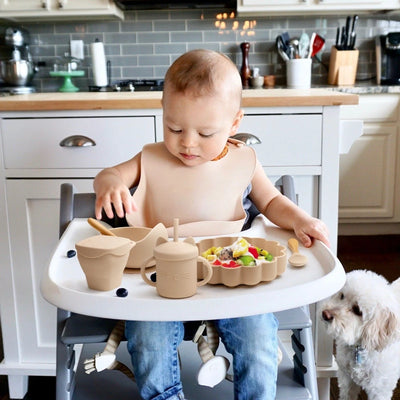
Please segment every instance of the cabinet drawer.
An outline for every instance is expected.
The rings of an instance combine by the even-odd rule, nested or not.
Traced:
[[[254,145],[259,160],[263,166],[268,166],[321,165],[322,135],[322,116],[318,114],[302,115],[246,115],[238,131],[254,134],[261,140],[260,144]]]
[[[143,145],[155,141],[154,116],[144,117],[56,118],[20,119],[3,119],[1,123],[5,168],[9,169],[18,168],[22,169],[63,168],[79,169],[84,168],[104,168],[129,159],[142,149]],[[72,135],[83,135],[95,141],[95,146],[62,147],[59,142]]]

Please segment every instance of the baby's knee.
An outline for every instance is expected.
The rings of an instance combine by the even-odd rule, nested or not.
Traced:
[[[125,335],[128,342],[128,350],[133,349],[137,350],[140,349],[144,350],[144,349],[153,351],[162,350],[170,346],[177,347],[183,339],[183,323],[171,321],[166,322],[142,321],[126,321]]]

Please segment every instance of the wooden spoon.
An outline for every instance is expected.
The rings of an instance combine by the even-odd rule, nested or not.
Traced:
[[[107,228],[101,223],[97,220],[93,218],[88,218],[88,223],[99,232],[104,235],[113,236],[117,236]]]
[[[298,240],[294,238],[290,238],[288,241],[288,246],[292,252],[292,255],[289,257],[288,261],[292,266],[296,267],[300,267],[304,266],[307,262],[307,258],[304,254],[300,254],[298,249],[299,245]]]

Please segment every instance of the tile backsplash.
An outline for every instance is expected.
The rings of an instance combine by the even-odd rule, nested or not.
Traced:
[[[91,67],[90,44],[97,39],[104,43],[106,56],[111,63],[111,81],[133,78],[162,78],[171,62],[184,52],[191,49],[204,48],[216,50],[227,54],[239,68],[242,62],[240,43],[244,41],[250,42],[249,63],[251,68],[258,67],[262,75],[271,74],[276,76],[277,85],[285,85],[285,64],[275,50],[275,37],[286,30],[292,36],[298,36],[303,32],[310,34],[315,31],[325,38],[326,42],[320,61],[313,59],[312,83],[316,85],[326,84],[330,50],[335,40],[337,26],[344,26],[346,15],[321,17],[303,16],[279,17],[237,17],[229,13],[223,14],[208,10],[173,11],[136,11],[126,12],[124,21],[52,22],[24,23],[20,25],[29,31],[31,40],[30,48],[34,62],[45,62],[46,66],[40,67],[34,79],[34,84],[38,91],[56,91],[61,85],[61,78],[50,77],[49,73],[57,62],[70,51],[69,40],[83,40],[85,58],[78,68],[85,71],[85,77],[73,79],[74,84],[85,92],[94,81]],[[356,81],[375,82],[376,69],[375,56],[375,37],[383,32],[400,30],[400,22],[361,15],[358,24],[356,45],[360,52]],[[0,27],[4,28],[11,25],[2,20]]]

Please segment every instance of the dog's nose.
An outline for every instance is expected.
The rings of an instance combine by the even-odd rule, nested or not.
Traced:
[[[334,317],[333,316],[329,310],[323,310],[322,313],[322,318],[326,321],[332,321]]]

